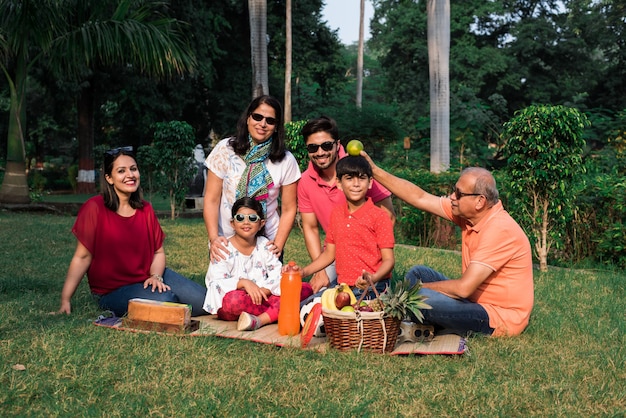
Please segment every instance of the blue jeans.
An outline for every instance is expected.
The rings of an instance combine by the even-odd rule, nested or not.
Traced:
[[[424,323],[430,324],[451,330],[461,335],[467,335],[473,333],[480,333],[490,335],[493,333],[494,329],[489,326],[489,318],[485,309],[477,303],[472,302],[466,299],[454,299],[431,289],[421,288],[420,293],[429,299],[425,301],[433,308],[421,310],[424,316]],[[406,274],[406,278],[410,280],[413,284],[420,280],[425,283],[449,280],[446,276],[430,268],[421,266],[415,266]],[[418,322],[415,317],[411,314],[413,322]]]
[[[145,290],[143,282],[124,286],[98,298],[99,305],[102,309],[114,311],[115,315],[121,317],[127,313],[128,305],[128,301],[133,298],[140,298],[158,301],[181,303],[192,305],[192,316],[208,314],[202,309],[206,292],[206,288],[198,283],[186,278],[174,271],[166,268],[163,275],[163,282],[170,286],[171,290],[160,293],[157,291],[152,292],[152,286],[148,286]]]
[[[322,293],[327,289],[334,288],[337,284],[336,273],[332,276],[328,274],[330,278],[334,277],[331,281],[328,287],[321,290],[302,301],[301,300],[300,306],[301,308],[307,304],[311,302],[317,297],[321,297]],[[391,283],[389,279],[378,281],[375,286],[380,295],[387,287]],[[355,287],[351,287],[356,298],[359,299],[360,295],[361,295],[363,291]],[[368,293],[363,299],[372,299],[376,298],[375,293],[370,289]],[[327,267],[327,273],[329,273],[328,269],[332,265],[334,273],[334,263]]]

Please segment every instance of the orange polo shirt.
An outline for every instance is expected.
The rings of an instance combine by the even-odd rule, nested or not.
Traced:
[[[494,329],[493,336],[518,335],[525,329],[528,324],[534,301],[534,291],[531,248],[528,238],[520,226],[504,209],[501,202],[497,203],[478,224],[472,226],[463,219],[452,215],[451,202],[449,198],[441,197],[441,205],[448,218],[462,228],[462,269],[464,273],[470,263],[479,263],[490,268],[493,272],[476,290],[468,299],[483,306],[488,314],[490,327]]]

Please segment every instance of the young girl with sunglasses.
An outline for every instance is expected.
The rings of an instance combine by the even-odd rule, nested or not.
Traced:
[[[234,233],[228,240],[226,247],[229,253],[224,260],[212,260],[205,279],[207,290],[203,309],[212,314],[217,314],[218,318],[229,321],[238,320],[238,330],[254,330],[264,325],[277,321],[280,303],[280,284],[282,264],[277,257],[267,246],[268,239],[264,235],[265,219],[262,206],[255,198],[244,197],[235,201],[232,208],[230,223]],[[308,283],[303,283],[301,299],[312,295],[312,290]]]

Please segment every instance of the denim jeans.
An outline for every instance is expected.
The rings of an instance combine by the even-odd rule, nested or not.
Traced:
[[[122,317],[127,313],[128,305],[128,301],[133,298],[140,298],[168,302],[182,303],[191,305],[192,309],[192,316],[207,314],[202,307],[204,302],[206,291],[206,287],[183,276],[172,270],[166,268],[163,275],[163,282],[170,286],[171,290],[160,293],[157,291],[152,292],[152,286],[148,286],[145,290],[143,282],[124,286],[98,298],[99,306],[103,309],[110,310],[114,312],[116,316]]]
[[[451,330],[461,335],[467,335],[473,333],[480,333],[490,335],[493,333],[494,329],[489,326],[489,318],[485,309],[477,303],[472,302],[466,299],[454,299],[431,289],[421,288],[420,293],[429,299],[425,301],[433,308],[422,310],[425,323]],[[415,283],[420,280],[424,283],[450,280],[446,276],[428,267],[419,265],[421,266],[415,266],[406,274],[406,278]],[[418,322],[415,317],[411,316],[414,322]]]

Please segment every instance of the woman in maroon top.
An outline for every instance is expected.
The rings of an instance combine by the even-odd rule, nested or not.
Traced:
[[[123,147],[107,151],[104,155],[104,163],[101,179],[102,194],[89,199],[80,209],[72,231],[77,239],[77,246],[69,267],[62,292],[59,312],[69,314],[71,310],[70,300],[85,274],[87,274],[90,288],[101,308],[113,311],[118,316],[122,316],[127,312],[128,300],[135,298],[184,303],[192,306],[192,316],[205,313],[202,308],[206,291],[205,287],[180,275],[166,267],[166,260],[163,243],[165,237],[151,205],[142,199],[139,170],[131,147]]]

